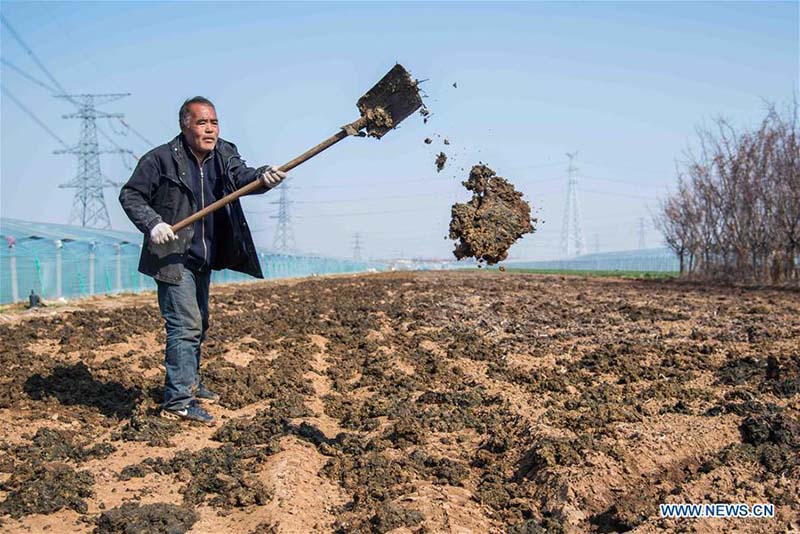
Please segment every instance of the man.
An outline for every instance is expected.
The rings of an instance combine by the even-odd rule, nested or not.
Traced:
[[[155,148],[142,157],[128,182],[122,188],[119,199],[127,215],[144,235],[139,271],[153,277],[157,282],[159,308],[165,321],[167,337],[165,355],[166,372],[162,416],[190,420],[213,425],[215,420],[200,404],[216,402],[220,397],[205,386],[200,375],[201,346],[208,327],[208,301],[211,270],[231,269],[263,278],[255,247],[239,200],[235,201],[176,233],[170,227],[213,202],[255,180],[263,182],[261,193],[273,188],[286,178],[286,174],[268,166],[253,168],[246,166],[235,145],[219,138],[219,124],[213,102],[198,96],[185,101],[179,112],[180,134],[168,143]]]

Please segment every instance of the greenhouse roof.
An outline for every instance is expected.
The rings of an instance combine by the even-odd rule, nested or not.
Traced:
[[[77,241],[89,243],[108,244],[117,244],[124,243],[138,244],[142,241],[141,234],[116,230],[106,230],[59,224],[27,221],[7,218],[0,218],[0,236],[4,239],[12,238],[18,242],[31,239],[39,239],[69,241]]]

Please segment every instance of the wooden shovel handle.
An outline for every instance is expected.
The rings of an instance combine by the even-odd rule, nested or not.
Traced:
[[[367,125],[367,119],[363,117],[345,126],[337,133],[304,153],[281,166],[277,170],[287,172],[291,170],[345,138],[356,133]],[[256,191],[264,187],[262,182],[258,179],[207,206],[199,211],[171,226],[173,232],[177,232],[209,214],[219,209],[242,196]]]

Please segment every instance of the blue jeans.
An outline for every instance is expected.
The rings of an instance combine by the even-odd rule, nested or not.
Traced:
[[[173,285],[158,281],[158,300],[161,314],[165,321],[166,333],[165,367],[166,371],[163,408],[172,410],[185,408],[194,398],[194,391],[201,384],[200,373],[201,345],[208,327],[208,307],[210,272],[198,272],[184,267],[181,284]]]

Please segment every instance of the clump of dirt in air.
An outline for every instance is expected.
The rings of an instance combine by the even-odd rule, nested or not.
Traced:
[[[524,234],[534,232],[536,219],[531,220],[529,204],[522,199],[522,193],[518,192],[510,182],[499,176],[488,166],[480,164],[471,169],[468,180],[462,183],[468,190],[473,191],[473,198],[468,203],[457,203],[452,206],[449,239],[459,240],[453,252],[457,259],[472,257],[490,264],[495,264],[507,258],[509,247]]]
[[[0,514],[8,514],[15,518],[33,514],[51,514],[63,508],[70,508],[83,515],[89,510],[84,499],[93,496],[94,478],[89,471],[76,471],[65,464],[55,463],[40,466],[25,474],[16,474],[0,485],[0,490],[9,492],[8,497],[0,505]]]
[[[436,157],[435,163],[437,170],[437,172],[441,172],[443,169],[446,163],[447,159],[447,155],[442,152],[440,152]]]
[[[430,111],[423,105],[420,110],[420,114],[423,118],[423,123],[426,125],[431,115]]]
[[[186,507],[163,503],[157,503],[140,506],[134,503],[125,503],[119,507],[103,512],[97,520],[94,534],[182,534],[189,530],[199,518],[193,510]]]
[[[450,145],[450,143],[448,139],[444,139],[443,141],[444,145]]]
[[[425,144],[431,144],[433,142],[431,138],[425,138],[424,141]]]

